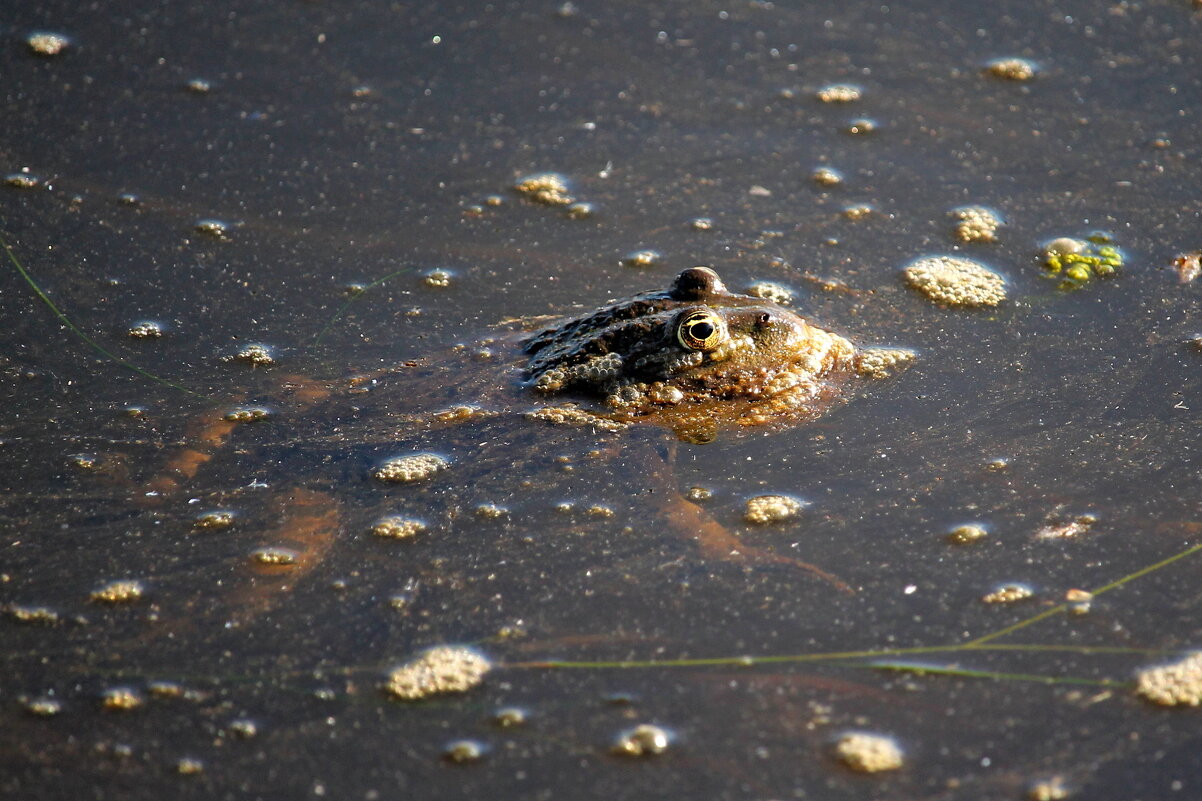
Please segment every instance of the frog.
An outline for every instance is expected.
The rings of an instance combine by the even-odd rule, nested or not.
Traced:
[[[153,505],[175,502],[185,491],[206,506],[253,506],[253,533],[239,548],[258,543],[250,581],[225,605],[247,621],[277,603],[279,595],[330,558],[339,539],[379,528],[375,522],[401,508],[413,518],[390,529],[410,533],[433,529],[457,533],[481,524],[501,526],[531,497],[577,497],[593,486],[618,487],[612,462],[623,460],[626,497],[650,493],[658,500],[653,517],[694,544],[704,560],[788,566],[849,592],[847,584],[817,565],[747,544],[679,490],[671,471],[676,442],[702,443],[757,428],[780,429],[816,419],[850,396],[852,381],[880,377],[908,361],[909,351],[857,348],[851,341],[770,300],[729,290],[713,267],[699,266],[681,271],[667,286],[606,303],[592,312],[560,319],[515,320],[475,341],[374,372],[325,381],[283,375],[266,405],[272,425],[242,409],[201,419],[142,495]],[[584,513],[567,502],[558,505],[578,529],[601,528],[616,504],[587,506]],[[209,475],[249,477],[250,482],[197,495],[197,481],[212,486]],[[387,466],[412,455],[431,469],[390,471]],[[283,496],[264,503],[261,488],[281,484],[287,488]],[[431,581],[442,582],[450,556],[443,556]],[[496,500],[473,505],[468,495]]]
[[[541,330],[524,341],[526,382],[545,397],[580,394],[600,399],[614,420],[653,422],[673,429],[682,439],[698,441],[713,437],[720,428],[794,424],[820,416],[839,394],[846,377],[863,372],[868,363],[848,339],[811,324],[791,310],[767,300],[730,291],[713,268],[700,266],[683,270],[666,289],[654,290],[608,304],[593,312]]]

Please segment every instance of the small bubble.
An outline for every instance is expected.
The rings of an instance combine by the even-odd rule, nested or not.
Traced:
[[[454,763],[467,763],[476,762],[482,759],[488,750],[486,745],[478,741],[464,739],[450,742],[444,747],[443,758]]]
[[[620,733],[611,747],[611,752],[619,755],[637,757],[656,755],[664,753],[671,743],[671,735],[666,729],[652,724],[641,724],[633,728]]]
[[[857,118],[849,123],[846,130],[848,134],[857,135],[862,135],[874,132],[878,126],[874,120],[866,118]]]
[[[494,714],[493,721],[496,725],[505,728],[515,727],[523,725],[528,721],[528,713],[523,709],[516,707],[506,707],[497,710]]]

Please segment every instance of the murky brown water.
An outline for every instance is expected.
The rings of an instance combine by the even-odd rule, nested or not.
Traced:
[[[4,315],[0,620],[0,790],[15,797],[389,797],[1020,798],[1054,776],[1082,799],[1162,799],[1202,793],[1197,709],[1162,709],[1135,696],[1133,671],[1202,646],[1193,555],[1095,597],[1086,614],[1058,613],[999,637],[989,635],[1191,548],[1200,536],[1198,285],[1179,283],[1172,258],[1202,246],[1199,182],[1202,12],[1189,3],[927,3],[512,4],[450,9],[309,2],[186,8],[127,2],[121,10],[48,2],[22,4],[1,27],[5,104],[0,171],[36,178],[0,187],[0,232],[44,298],[11,262],[0,273]],[[520,330],[510,319],[568,315],[669,281],[682,267],[711,263],[735,289],[763,279],[790,287],[807,317],[860,343],[914,347],[917,363],[807,426],[689,445],[647,426],[613,434],[537,425],[519,415],[531,403],[500,365],[453,346]],[[430,645],[473,643],[497,665],[469,694],[403,704],[379,691],[386,671]],[[1010,297],[994,310],[943,309],[901,284],[900,269],[917,256],[959,253],[1005,274]],[[1106,231],[1125,259],[1118,275],[1065,292],[1039,263],[1045,241]],[[409,361],[394,403],[355,412],[286,393]],[[864,776],[839,764],[833,746],[849,729],[891,735],[905,752],[902,769]],[[419,450],[445,455],[452,466],[421,485],[383,485],[369,475],[383,458]],[[591,217],[528,202],[509,189],[521,174],[562,172]],[[1005,221],[994,243],[960,243],[949,211],[968,204],[993,208]],[[810,502],[797,519],[763,528],[743,522],[746,499],[774,492]],[[641,759],[610,754],[612,740],[641,722],[669,730],[667,752]],[[224,446],[204,443],[205,424],[235,405],[265,406],[274,417],[238,428]],[[822,568],[853,592],[788,563],[718,559],[727,539]],[[431,428],[399,414],[472,403],[498,414]],[[411,541],[376,538],[369,528],[388,513],[422,520],[428,528]],[[1035,63],[1031,81],[1003,80],[983,67],[1006,56]],[[108,605],[89,596],[115,580],[139,581],[141,598]],[[42,29],[71,37],[58,56],[32,54],[26,38]],[[447,744],[468,738],[486,747],[478,763],[445,761]],[[1011,605],[980,601],[1004,583],[1027,586],[1034,597]],[[253,342],[270,346],[276,365],[253,367],[233,357]],[[188,447],[208,457],[192,476],[165,481]],[[984,541],[952,546],[946,532],[968,522],[987,528]],[[862,89],[852,103],[821,102],[814,93],[835,83]],[[883,671],[872,664],[918,660],[954,675]],[[144,699],[134,710],[106,709],[105,693],[123,687]],[[889,649],[955,646],[986,637],[976,649],[903,655]],[[292,567],[256,564],[261,548],[287,549]],[[525,710],[525,724],[502,728],[493,719],[506,706]],[[232,511],[230,527],[196,527],[197,516]],[[149,320],[163,335],[131,339],[129,329]],[[660,254],[643,268],[622,261],[643,249]],[[739,656],[817,658],[739,665]],[[824,166],[844,181],[825,186],[811,176]],[[642,665],[540,666],[554,660]],[[1077,537],[1039,537],[1077,522]]]

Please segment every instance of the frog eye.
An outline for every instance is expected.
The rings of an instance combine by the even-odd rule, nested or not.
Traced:
[[[721,318],[710,309],[699,309],[687,313],[680,318],[676,328],[676,337],[682,346],[689,350],[700,351],[709,351],[718,347],[726,337],[725,327]]]

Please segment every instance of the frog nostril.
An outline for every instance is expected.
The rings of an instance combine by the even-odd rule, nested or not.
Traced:
[[[760,315],[759,319],[759,323],[763,325],[771,322],[772,318],[771,314],[765,312]]]

